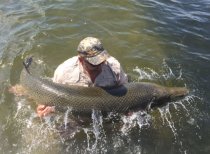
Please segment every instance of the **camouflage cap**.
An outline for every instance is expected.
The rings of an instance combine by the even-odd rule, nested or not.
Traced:
[[[78,51],[80,56],[84,57],[90,64],[94,65],[98,65],[105,61],[109,56],[108,52],[105,50],[104,49],[102,44],[99,39],[92,37],[87,37],[81,41],[78,46],[77,51]]]

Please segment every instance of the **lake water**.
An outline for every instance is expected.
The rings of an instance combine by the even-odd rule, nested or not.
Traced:
[[[210,81],[210,0],[204,0],[126,0],[122,1],[112,0],[101,1],[95,0],[1,0],[0,5],[0,139],[0,153],[4,154],[23,153],[42,154],[49,153],[53,154],[62,153],[105,153],[166,154],[175,154],[180,153],[187,154],[210,153]],[[131,76],[134,81],[142,81],[153,82],[167,86],[187,86],[190,90],[190,94],[183,99],[169,104],[163,107],[151,110],[147,113],[142,111],[137,112],[129,117],[120,114],[116,120],[114,115],[110,115],[111,118],[104,119],[99,112],[93,111],[90,123],[80,128],[73,127],[69,129],[69,123],[71,114],[70,109],[63,113],[59,113],[43,119],[38,118],[35,111],[36,106],[34,102],[13,95],[8,92],[8,87],[19,82],[19,76],[22,69],[22,61],[28,56],[33,56],[37,66],[37,72],[45,77],[52,77],[54,69],[66,59],[77,54],[76,49],[80,40],[88,36],[92,36],[100,38],[108,52],[120,61],[125,71]],[[64,129],[64,132],[57,132]],[[62,129],[58,129],[59,124]],[[72,134],[73,130],[78,130]]]

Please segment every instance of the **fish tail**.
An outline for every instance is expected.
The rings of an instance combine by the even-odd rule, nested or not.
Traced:
[[[28,59],[27,57],[25,61],[23,61],[23,64],[27,72],[27,73],[31,74],[29,70],[29,66],[30,66],[33,60],[33,58],[32,57],[28,57]]]

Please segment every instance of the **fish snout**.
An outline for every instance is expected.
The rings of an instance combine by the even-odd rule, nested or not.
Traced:
[[[170,93],[170,97],[172,100],[180,98],[185,96],[189,94],[189,90],[185,87],[176,87],[174,88],[170,88],[169,93]]]

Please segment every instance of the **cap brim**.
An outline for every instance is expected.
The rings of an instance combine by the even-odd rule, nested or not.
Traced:
[[[109,56],[108,52],[105,50],[103,51],[97,55],[93,57],[88,57],[84,58],[91,64],[94,65],[98,65],[105,61]]]

